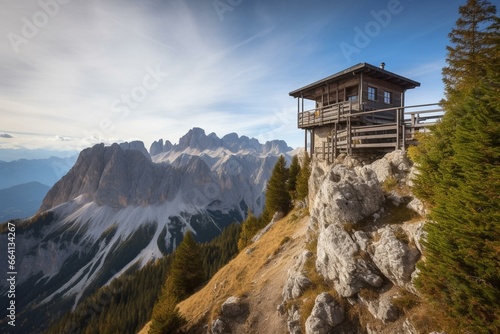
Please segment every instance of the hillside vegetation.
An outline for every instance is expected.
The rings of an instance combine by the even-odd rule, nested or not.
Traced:
[[[415,192],[431,205],[431,223],[427,224],[426,261],[422,263],[418,286],[434,309],[444,311],[451,325],[447,330],[451,333],[500,333],[500,135],[500,21],[495,8],[489,1],[470,0],[460,8],[460,17],[450,35],[451,44],[448,48],[447,65],[443,70],[446,98],[443,103],[446,113],[441,122],[435,126],[430,134],[422,138],[420,146],[411,153],[419,166],[420,174],[416,180]]]

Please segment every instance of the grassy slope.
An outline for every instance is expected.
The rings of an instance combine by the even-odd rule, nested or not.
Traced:
[[[290,215],[279,221],[259,240],[249,246],[217,273],[202,289],[192,296],[178,305],[181,313],[188,321],[189,332],[194,333],[198,332],[203,333],[202,327],[216,318],[219,314],[222,303],[230,296],[244,297],[249,304],[250,314],[245,322],[237,324],[236,332],[247,333],[284,333],[286,326],[285,317],[279,317],[276,308],[282,301],[281,293],[286,279],[288,269],[293,265],[295,256],[301,253],[305,247],[305,236],[309,217],[301,212],[293,211]],[[150,324],[138,333],[146,334]],[[247,255],[248,248],[253,250]],[[285,242],[287,236],[290,240]]]

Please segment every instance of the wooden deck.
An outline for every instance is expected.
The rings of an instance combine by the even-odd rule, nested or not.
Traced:
[[[327,126],[332,128],[329,135],[322,145],[313,147],[313,155],[331,163],[339,153],[360,154],[372,152],[389,151],[400,149],[406,149],[408,145],[415,144],[416,140],[415,135],[419,132],[427,131],[428,127],[434,125],[442,118],[444,111],[438,104],[427,104],[360,112],[354,109],[349,101],[324,108],[315,109],[299,113],[298,126],[306,130]],[[387,117],[388,112],[393,117]]]

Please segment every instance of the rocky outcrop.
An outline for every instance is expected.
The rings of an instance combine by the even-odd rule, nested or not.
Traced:
[[[420,239],[425,237],[423,230],[424,218],[420,221],[397,221],[398,214],[393,219],[391,209],[397,206],[399,211],[412,210],[420,215],[425,215],[425,209],[420,201],[414,198],[408,189],[415,172],[404,152],[395,151],[370,164],[365,164],[350,157],[340,157],[333,166],[326,166],[319,163],[314,164],[309,184],[310,190],[310,208],[311,216],[308,233],[310,240],[317,235],[316,266],[318,273],[331,283],[338,294],[348,299],[351,304],[360,303],[376,319],[380,321],[376,327],[367,324],[366,331],[379,334],[380,324],[399,321],[403,327],[400,310],[392,303],[400,288],[415,293],[412,281],[418,273],[415,266],[421,255],[422,247]],[[320,305],[325,305],[323,293],[306,323],[307,333],[328,333],[335,325],[319,315]],[[410,213],[401,216],[412,217]],[[402,327],[400,333],[405,331]]]
[[[222,305],[221,310],[221,314],[226,317],[233,318],[238,317],[243,315],[248,311],[248,307],[241,298],[236,297],[234,296],[230,296]]]
[[[306,334],[325,334],[329,333],[338,325],[344,321],[344,307],[340,304],[328,293],[324,292],[316,297],[314,306],[312,310],[311,315],[307,318],[305,326],[306,330]]]
[[[334,223],[354,223],[358,222],[364,218],[370,216],[379,210],[384,201],[384,196],[374,172],[366,168],[352,170],[342,165],[338,165],[327,171],[323,178],[322,183],[315,197],[312,209],[312,216],[327,226]]]
[[[223,320],[219,318],[217,318],[212,322],[211,329],[211,333],[214,334],[231,334],[232,332],[230,328],[227,323]]]
[[[286,282],[283,288],[282,297],[283,295],[283,302],[290,300],[295,299],[301,296],[304,290],[311,285],[311,282],[304,272],[304,266],[308,258],[310,258],[313,254],[309,251],[303,251],[297,258],[295,263],[293,267],[289,269]]]
[[[249,309],[248,305],[243,298],[241,298],[234,296],[229,296],[221,306],[221,311],[219,317],[212,321],[210,328],[212,334],[230,334],[236,331],[233,328],[236,324],[244,322],[247,317],[249,313]]]
[[[374,318],[378,319],[385,323],[394,321],[399,318],[400,313],[399,309],[393,304],[393,294],[390,290],[389,293],[384,293],[374,299],[364,298],[361,294],[359,297],[360,302],[367,307],[368,311],[372,314]]]
[[[384,280],[379,276],[375,268],[371,263],[360,256],[360,247],[344,229],[342,225],[338,224],[332,224],[319,233],[317,252],[316,268],[321,275],[327,279],[333,282],[337,291],[341,296],[348,297],[352,296],[359,292],[361,288],[367,285],[375,287],[380,287]]]
[[[410,248],[408,244],[409,240],[407,235],[402,228],[395,228],[391,226],[385,226],[376,232],[380,239],[372,244],[374,249],[372,257],[374,263],[387,278],[394,284],[401,287],[407,286],[411,280],[411,275],[415,269],[415,265],[420,255],[419,251],[415,248]]]

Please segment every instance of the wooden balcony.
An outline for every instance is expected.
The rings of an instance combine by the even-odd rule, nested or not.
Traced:
[[[435,124],[442,118],[444,111],[437,103],[420,105],[376,110],[372,111],[359,112],[343,107],[327,109],[322,118],[322,110],[315,110],[314,117],[306,118],[306,111],[299,118],[299,124],[303,123],[303,128],[326,126],[330,128],[328,136],[322,141],[320,146],[314,146],[313,155],[331,163],[339,153],[353,154],[370,152],[391,151],[397,149],[405,149],[408,145],[416,143],[416,133],[428,131],[429,127]],[[395,117],[390,120],[385,117],[388,111],[394,112]],[[352,119],[363,120],[362,125],[353,125]]]
[[[298,127],[304,129],[309,128],[342,122],[347,120],[347,116],[359,110],[359,103],[350,101],[346,101],[319,108],[317,108],[301,112],[298,113]]]

